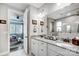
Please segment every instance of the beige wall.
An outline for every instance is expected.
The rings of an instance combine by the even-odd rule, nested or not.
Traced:
[[[41,17],[44,15],[40,15],[40,9],[36,8],[32,6],[30,6],[29,10],[30,8],[30,18],[29,29],[30,27],[29,36],[30,34],[29,39],[30,37],[29,42],[29,53],[31,50],[31,36],[36,35],[48,34],[47,33],[47,17],[45,16],[46,17]],[[40,21],[44,21],[43,32],[42,34],[41,31]],[[33,25],[32,22],[32,20],[37,20],[37,25]],[[34,26],[36,26],[36,28],[37,32],[35,34],[33,31]]]
[[[0,24],[0,55],[7,54],[9,52],[8,43],[8,21],[7,23],[8,17],[8,10],[7,6],[3,5],[0,5],[0,20],[6,20],[6,24]]]
[[[40,17],[43,15],[39,15],[40,13],[39,9],[36,8],[31,6],[30,9],[30,35],[38,35],[43,34],[47,34],[47,27],[46,29],[47,23],[47,17],[46,16],[44,17]],[[41,28],[40,23],[40,21],[44,21],[43,31],[45,32],[42,33],[40,32]],[[33,25],[32,22],[32,20],[37,20],[37,25]],[[35,34],[33,31],[34,26],[36,26],[37,32]]]
[[[16,10],[11,8],[6,5],[2,4],[0,4],[0,19],[2,20],[6,20],[7,23],[5,24],[0,24],[0,55],[4,55],[9,53],[10,51],[10,19],[13,18],[15,17],[13,16],[19,15],[23,15],[23,12]]]

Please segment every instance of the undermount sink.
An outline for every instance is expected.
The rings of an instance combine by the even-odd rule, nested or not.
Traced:
[[[56,36],[46,36],[43,38],[50,40],[56,41],[57,40]]]

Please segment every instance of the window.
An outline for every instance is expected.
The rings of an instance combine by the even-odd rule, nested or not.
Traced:
[[[15,23],[11,23],[10,26],[10,34],[22,34],[23,32],[23,27],[22,29],[23,25],[21,24]]]
[[[15,25],[14,24],[10,24],[10,32],[11,34],[15,34]]]
[[[71,27],[69,26],[71,25],[67,25],[67,32],[70,32]]]
[[[56,26],[57,28],[57,32],[61,32],[62,30],[62,22],[57,22]]]
[[[16,26],[16,33],[18,34],[22,34],[22,25],[18,24]]]

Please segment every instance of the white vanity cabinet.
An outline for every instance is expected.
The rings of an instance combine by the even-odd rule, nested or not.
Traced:
[[[36,56],[79,56],[79,54],[77,54],[77,53],[70,50],[66,49],[63,47],[58,46],[54,44],[51,44],[47,42],[44,42],[40,40],[36,39],[32,39],[31,50],[32,53]]]
[[[33,39],[32,38],[31,50],[32,53],[36,56],[46,56],[47,54],[47,43]]]

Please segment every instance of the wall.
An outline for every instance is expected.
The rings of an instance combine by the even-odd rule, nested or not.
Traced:
[[[0,24],[0,55],[3,55],[9,53],[8,42],[8,21],[7,23],[8,17],[8,12],[7,14],[8,9],[7,6],[6,6],[2,4],[0,4],[0,20],[6,20],[6,24]]]
[[[7,10],[8,10],[6,6],[2,4],[0,4],[0,19],[7,19]]]
[[[44,13],[42,14],[41,10],[40,12],[41,9],[36,8],[32,6],[30,6],[29,10],[30,8],[30,17],[29,21],[30,19],[29,27],[30,31],[29,29],[29,53],[31,50],[31,36],[36,35],[48,34],[47,33],[47,15],[46,17]],[[42,34],[41,31],[40,21],[43,21],[44,23],[43,30]],[[37,21],[37,25],[34,25],[32,24],[32,20],[36,20]],[[35,33],[33,32],[34,26],[35,26],[37,31]],[[30,54],[31,54],[31,53],[30,52]]]
[[[38,35],[38,26],[36,24],[36,28],[37,32],[35,33],[33,33],[34,24],[33,26],[32,24],[32,20],[37,20],[38,21],[37,17],[38,13],[37,8],[31,6],[30,9],[30,33],[29,31],[30,35]]]
[[[40,14],[40,9],[34,8],[36,7],[31,6],[30,9],[30,35],[38,35],[43,34],[47,34],[46,30],[47,32],[46,27],[47,22],[45,21],[47,21],[47,17],[45,17],[47,16],[43,17],[42,18],[43,14]],[[41,30],[40,21],[44,21],[44,25],[43,28],[44,32],[42,33],[39,31]],[[37,25],[33,25],[32,23],[32,20],[37,20]],[[37,32],[35,34],[33,31],[34,26],[36,26],[36,28]]]
[[[0,55],[5,55],[9,53],[10,51],[10,31],[9,33],[10,29],[10,27],[9,29],[10,25],[10,19],[12,18],[16,18],[13,16],[18,15],[23,15],[23,13],[22,12],[11,8],[4,4],[0,4],[0,20],[6,20],[6,24],[0,24]]]

